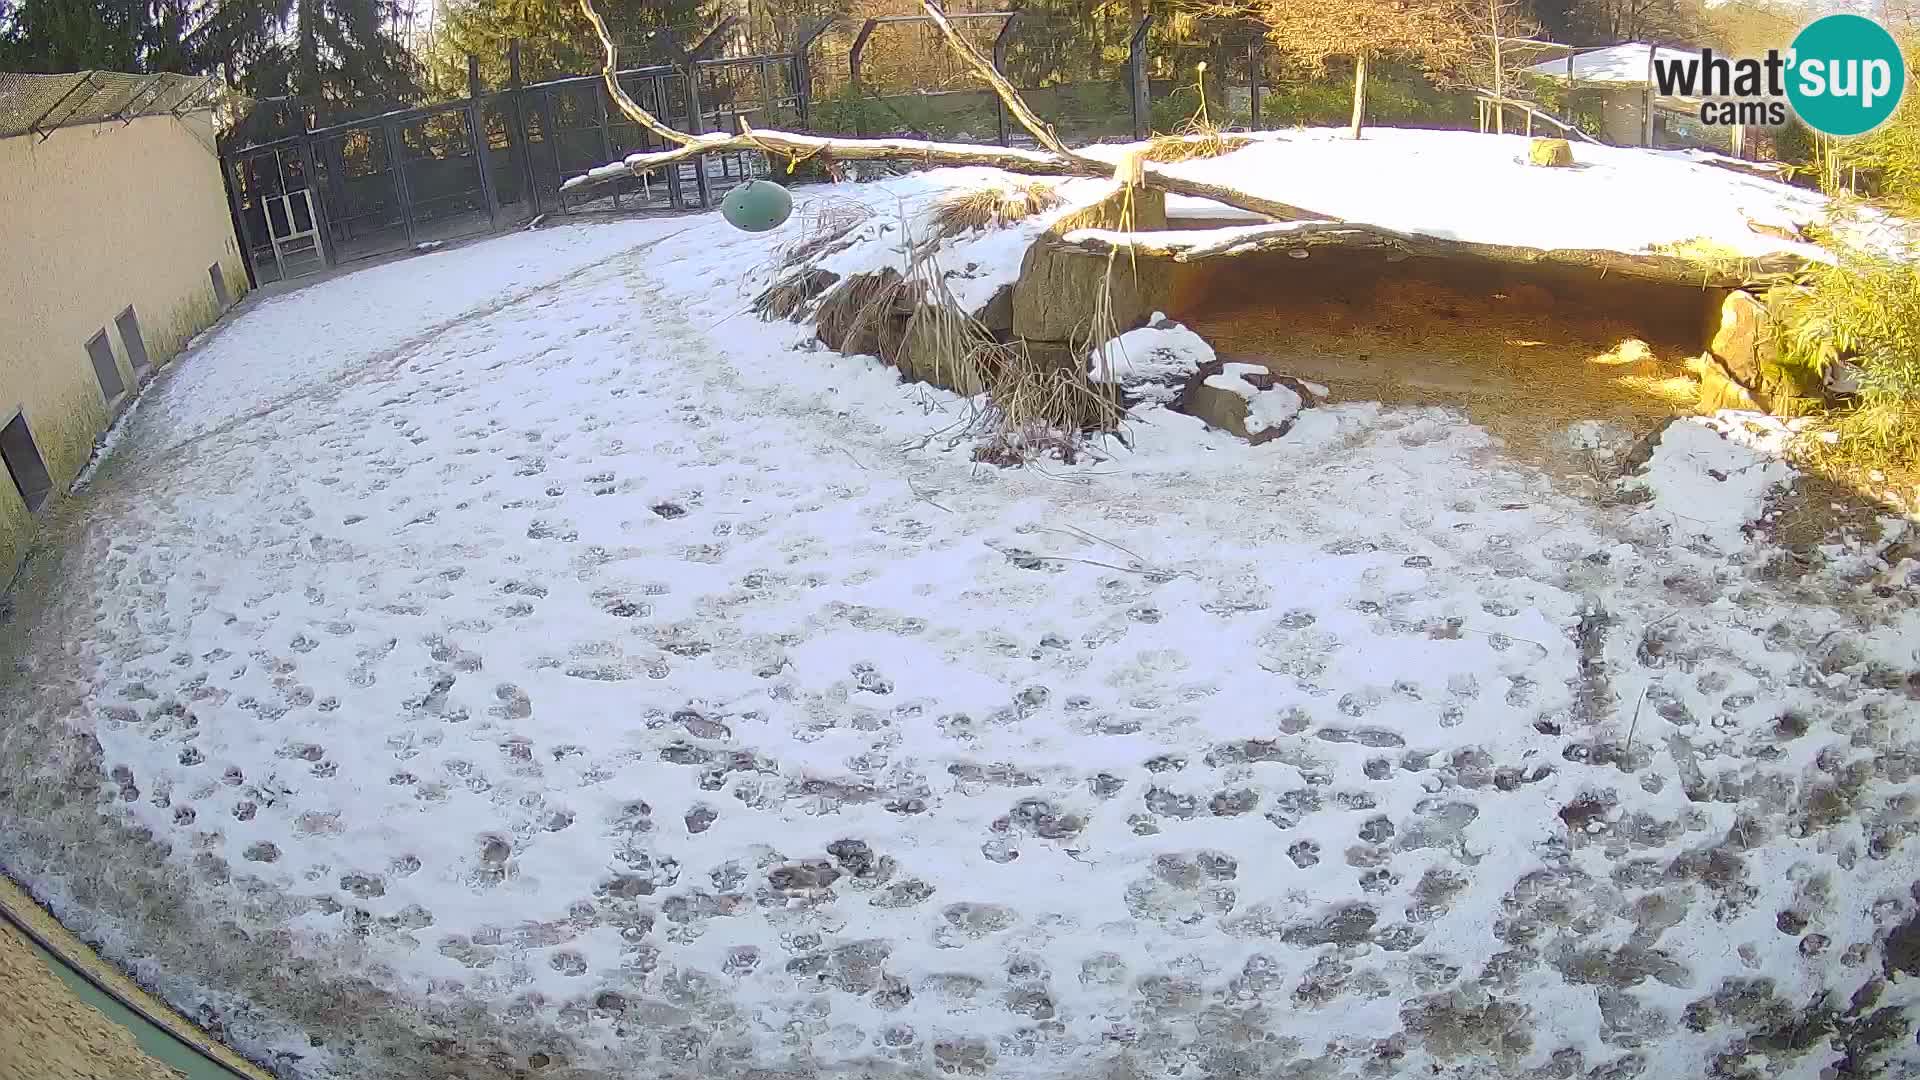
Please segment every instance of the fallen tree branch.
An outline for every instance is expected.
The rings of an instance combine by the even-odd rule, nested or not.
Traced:
[[[987,84],[1006,106],[1010,114],[1022,124],[1042,147],[1066,160],[1087,160],[1065,146],[1051,127],[1035,114],[1017,91],[977,49],[954,29],[936,0],[922,0],[922,6],[949,45],[976,74]]]
[[[775,130],[755,129],[739,135],[713,133],[696,137],[673,150],[638,153],[566,181],[563,191],[619,176],[644,173],[702,153],[732,151],[758,150],[800,161],[818,156],[827,160],[896,160],[934,165],[982,165],[1027,175],[1060,176],[1077,175],[1102,176],[1111,174],[1111,165],[1083,168],[1048,152],[898,138],[858,139],[801,134]]]
[[[636,154],[565,181],[561,190],[570,191],[630,173],[637,175],[706,153],[757,150],[788,158],[791,163],[819,156],[827,160],[897,160],[932,165],[980,165],[1028,175],[1077,176],[1113,176],[1116,165],[1068,148],[989,61],[954,29],[936,0],[921,0],[923,7],[945,39],[1040,144],[1042,151],[907,139],[851,139],[747,128],[743,119],[741,132],[694,135],[674,129],[632,100],[618,84],[616,46],[591,0],[579,0],[580,7],[594,28],[604,49],[602,76],[610,96],[626,117],[674,145],[674,149]],[[1166,192],[1204,198],[1281,221],[1330,220],[1330,215],[1249,194],[1230,187],[1171,176],[1149,163],[1140,168],[1141,183]]]
[[[1644,280],[1701,287],[1730,288],[1782,279],[1806,268],[1802,257],[1783,253],[1715,264],[1673,255],[1650,253],[1633,254],[1603,249],[1544,249],[1449,239],[1356,222],[1302,221],[1184,232],[1127,233],[1089,229],[1071,231],[1061,241],[1065,246],[1100,255],[1121,251],[1185,262],[1264,251],[1308,252],[1314,248],[1387,251],[1406,257],[1469,259],[1509,264],[1581,267]]]
[[[1067,147],[995,67],[953,28],[937,0],[920,0],[923,8],[949,45],[1042,146],[1040,150],[904,139],[853,139],[749,128],[743,118],[739,133],[688,134],[666,124],[628,97],[616,79],[616,47],[591,0],[577,0],[605,49],[603,77],[609,94],[627,117],[673,145],[673,149],[635,154],[564,182],[561,190],[572,190],[621,175],[640,174],[705,153],[753,150],[784,157],[794,163],[805,160],[891,160],[945,166],[978,165],[1026,175],[1116,177],[1170,194],[1204,199],[1269,218],[1273,224],[1194,232],[1123,233],[1079,229],[1066,238],[1067,245],[1097,254],[1164,255],[1180,262],[1264,250],[1306,251],[1315,247],[1385,250],[1403,256],[1465,258],[1506,264],[1575,266],[1647,280],[1704,287],[1734,287],[1779,279],[1804,269],[1807,260],[1783,253],[1748,259],[1711,262],[1664,254],[1635,254],[1595,249],[1544,249],[1462,241],[1344,221],[1324,213],[1255,195],[1232,186],[1176,176],[1155,164],[1130,158],[1117,165]]]

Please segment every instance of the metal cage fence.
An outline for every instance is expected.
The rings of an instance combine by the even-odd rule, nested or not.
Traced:
[[[172,73],[133,74],[93,70],[53,75],[0,72],[0,138],[32,133],[44,135],[60,128],[112,121],[129,121],[145,116],[173,114],[217,105],[224,92],[216,76],[197,76]]]

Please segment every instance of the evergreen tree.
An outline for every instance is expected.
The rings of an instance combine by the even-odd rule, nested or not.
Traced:
[[[449,0],[440,12],[433,52],[427,59],[433,84],[444,92],[465,94],[467,55],[477,57],[484,82],[493,86],[505,85],[508,75],[507,51],[511,40],[520,40],[523,78],[530,81],[597,72],[602,64],[603,50],[575,0]],[[671,56],[650,38],[655,31],[672,30],[680,34],[682,46],[689,47],[715,23],[712,0],[628,0],[595,3],[620,47],[619,62],[624,67],[667,62]]]
[[[91,69],[141,71],[141,45],[145,25],[143,5],[122,0],[28,0],[12,10],[4,24],[5,41],[0,46],[0,59],[9,70],[52,73]]]
[[[395,0],[227,0],[217,9],[204,33],[203,57],[217,57],[239,88],[256,98],[291,96],[301,98],[314,121],[321,122],[398,106],[412,101],[419,94],[415,60],[397,34],[404,9]]]

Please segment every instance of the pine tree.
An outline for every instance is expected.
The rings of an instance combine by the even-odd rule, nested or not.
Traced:
[[[502,86],[508,78],[507,53],[511,40],[519,39],[523,77],[529,81],[592,73],[599,68],[603,54],[575,0],[450,0],[442,10],[432,54],[427,59],[435,86],[465,92],[467,55],[477,57],[484,82]],[[668,61],[671,54],[649,41],[653,31],[672,30],[681,35],[681,45],[689,47],[713,23],[710,0],[631,0],[597,5],[621,46],[620,62],[623,67]]]
[[[419,89],[415,61],[397,34],[402,10],[396,0],[225,0],[208,24],[202,55],[218,56],[220,64],[234,74],[238,86],[256,98],[298,97],[317,122],[400,106],[416,98]]]
[[[93,69],[133,72],[144,70],[140,62],[144,26],[144,6],[124,0],[27,0],[14,9],[0,27],[5,36],[0,48],[0,65],[11,70],[51,73]]]

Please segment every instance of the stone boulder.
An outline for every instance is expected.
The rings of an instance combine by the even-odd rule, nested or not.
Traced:
[[[986,343],[979,325],[952,309],[922,304],[917,306],[907,323],[900,344],[892,361],[905,377],[967,395],[979,394],[987,388],[977,364],[977,347]]]
[[[1108,300],[1115,330],[1121,333],[1144,324],[1155,311],[1166,308],[1172,292],[1173,268],[1168,259],[1102,255],[1069,248],[1057,238],[1042,235],[1026,253],[1012,297],[1013,333],[1026,340],[1098,345],[1093,339],[1093,317],[1103,289],[1108,289],[1108,266],[1113,270]]]
[[[897,363],[911,323],[924,302],[926,290],[923,284],[906,279],[891,267],[875,272],[850,276],[820,297],[814,320],[816,337],[824,346],[847,355],[873,355],[888,363]]]
[[[1186,391],[1197,372],[1210,366],[1218,370],[1215,351],[1196,333],[1157,311],[1145,326],[1123,333],[1100,349],[1089,350],[1086,378],[1094,385],[1109,387],[1125,408],[1140,405],[1174,405]]]
[[[1107,285],[1109,264],[1113,267],[1110,308],[1117,331],[1124,332],[1144,324],[1153,313],[1166,307],[1172,291],[1172,264],[1165,259],[1119,255],[1112,257],[1067,248],[1061,238],[1077,229],[1156,231],[1168,228],[1164,193],[1146,188],[1122,189],[1092,204],[1064,214],[1027,251],[1011,297],[1012,333],[1029,341],[1081,344],[1093,348],[1092,316],[1102,289]]]
[[[1000,287],[980,310],[973,314],[973,319],[988,333],[1001,342],[1010,340],[1014,330],[1013,301],[1014,285],[1008,284]]]
[[[1784,291],[1771,291],[1765,299],[1743,290],[1728,291],[1708,327],[1710,341],[1704,363],[1701,411],[1713,411],[1718,408],[1750,408],[1782,416],[1800,416],[1824,407],[1826,389],[1818,375],[1782,361],[1774,309],[1788,294]],[[1744,406],[1732,403],[1740,399],[1736,386],[1750,403]]]
[[[1173,408],[1256,445],[1278,438],[1290,430],[1300,410],[1315,407],[1326,394],[1325,388],[1290,376],[1273,374],[1264,364],[1217,361],[1198,370]]]
[[[1532,166],[1547,167],[1570,167],[1576,163],[1569,142],[1562,138],[1533,138],[1529,144],[1527,163]]]

